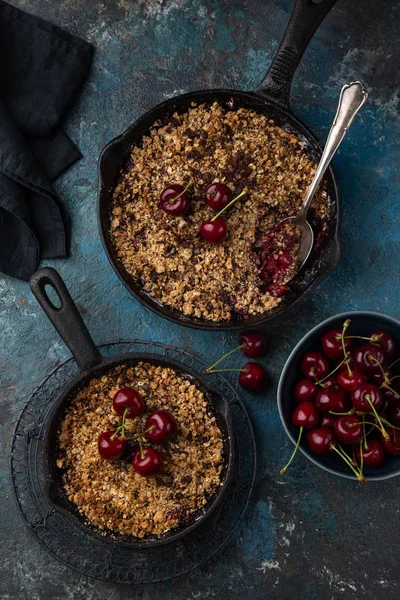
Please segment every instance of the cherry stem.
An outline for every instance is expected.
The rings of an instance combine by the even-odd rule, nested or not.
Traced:
[[[152,426],[143,432],[139,432],[135,433],[132,437],[127,437],[124,439],[129,440],[137,439],[140,437],[155,429],[155,425]]]
[[[243,344],[226,353],[213,364],[205,369],[204,372],[206,374],[210,373],[212,369],[216,366],[227,357],[237,351],[237,350],[245,348],[246,344]]]
[[[361,471],[356,470],[356,468],[351,464],[351,460],[347,459],[347,455],[345,455],[337,448],[332,444],[331,443],[331,448],[345,461],[354,473],[359,481],[363,483],[367,483],[367,481],[363,475]]]
[[[192,180],[184,189],[180,194],[173,198],[167,201],[170,203],[173,203],[181,197],[194,183]]]
[[[353,375],[348,359],[347,353],[345,347],[345,342],[344,335],[351,322],[349,318],[344,322],[342,330],[341,339],[341,340],[343,352],[348,371],[349,376]]]
[[[389,367],[391,370],[393,366],[400,361],[400,358],[396,359],[392,364],[391,363]]]
[[[339,416],[352,415],[355,413],[355,409],[353,406],[353,408],[346,412],[337,412],[330,410],[328,411],[329,413],[330,414]]]
[[[227,210],[230,206],[247,193],[247,190],[245,189],[237,196],[232,200],[220,211],[211,219],[211,221],[215,221],[219,216],[223,214],[225,210]]]
[[[127,414],[129,410],[129,408],[125,408],[122,419],[122,421],[121,425],[117,428],[115,432],[111,438],[111,440],[114,440],[117,434],[121,431],[121,438],[124,439],[125,439],[125,419]]]
[[[400,430],[400,427],[392,425],[390,422],[385,419],[381,417],[382,422],[383,422],[387,425],[394,429]]]
[[[380,426],[382,434],[385,439],[389,439],[389,436],[384,428],[380,418],[377,412],[370,399],[370,396],[367,394],[365,397],[365,398],[369,404],[374,414],[374,415],[378,422]]]
[[[209,370],[207,369],[206,373],[208,374],[212,373],[231,372],[246,372],[247,374],[247,370],[245,369],[240,369],[230,368],[228,369],[217,369]]]
[[[139,445],[141,456],[142,461],[145,457],[143,450],[142,437],[140,433],[139,435],[138,433],[137,438]]]
[[[363,453],[363,439],[360,439],[360,470],[362,473],[363,469],[364,458]],[[364,429],[364,433],[365,435],[365,431]],[[367,447],[366,448],[367,450]]]
[[[397,392],[388,385],[386,381],[380,386],[381,388],[383,387],[387,389],[393,393],[393,394],[399,398],[400,398],[400,396],[398,392]]]
[[[300,425],[300,429],[298,438],[293,452],[288,462],[280,471],[280,475],[284,475],[287,469],[291,463],[298,449],[302,435],[304,427]]]
[[[375,362],[379,367],[383,376],[384,380],[385,383],[389,383],[391,382],[385,373],[380,362],[374,357],[370,355],[369,356],[368,358],[370,362]]]
[[[344,363],[349,356],[350,356],[350,352],[349,351],[346,355],[346,356],[337,366],[337,367],[322,379],[315,382],[316,385],[321,385],[323,388],[322,384],[325,380],[332,376]]]
[[[377,343],[382,336],[382,334],[379,335],[374,335],[370,337],[360,336],[346,336],[346,339],[360,339]]]
[[[368,449],[367,438],[367,436],[365,428],[365,416],[363,413],[362,418],[363,434],[364,448],[364,449]]]

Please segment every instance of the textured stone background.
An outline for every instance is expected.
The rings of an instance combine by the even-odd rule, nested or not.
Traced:
[[[291,448],[279,422],[275,401],[277,378],[291,348],[309,328],[328,316],[346,309],[372,309],[400,317],[399,266],[399,161],[400,119],[399,114],[400,4],[389,0],[339,1],[310,44],[295,79],[291,103],[296,113],[325,140],[342,83],[360,78],[370,87],[370,100],[354,124],[335,161],[344,206],[343,257],[338,271],[318,287],[297,309],[268,330],[271,351],[264,361],[274,380],[268,395],[259,399],[243,395],[256,429],[260,467],[254,512],[242,528],[235,545],[203,569],[182,580],[137,590],[114,586],[81,577],[47,556],[25,529],[13,501],[8,474],[8,455],[14,423],[33,388],[69,354],[29,293],[27,284],[0,276],[0,430],[1,466],[0,599],[155,599],[308,599],[364,598],[373,600],[398,598],[400,500],[397,480],[362,487],[326,474],[300,457],[284,480],[277,475]],[[67,128],[85,157],[56,184],[72,218],[73,231],[71,259],[52,263],[61,271],[97,342],[136,337],[173,343],[199,355],[219,355],[234,344],[233,335],[196,332],[166,322],[148,312],[128,295],[108,264],[96,230],[96,161],[102,146],[151,106],[172,95],[198,88],[227,87],[250,89],[263,77],[283,33],[294,0],[152,0],[99,2],[94,0],[12,0],[15,5],[43,17],[91,41],[97,47],[94,67],[85,92],[69,118]]]

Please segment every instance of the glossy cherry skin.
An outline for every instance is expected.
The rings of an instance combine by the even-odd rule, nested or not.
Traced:
[[[151,447],[144,447],[143,450],[144,458],[142,458],[140,450],[135,453],[132,459],[132,465],[135,471],[140,474],[146,476],[155,475],[159,473],[163,470],[164,464],[163,459],[159,451]]]
[[[338,387],[338,380],[336,375],[331,375],[331,376],[324,380],[321,384],[322,388]]]
[[[113,398],[113,402],[112,403],[114,411],[118,414],[122,416],[127,408],[128,410],[126,417],[132,419],[139,415],[142,411],[144,407],[144,402],[141,396],[136,390],[132,388],[127,387],[121,389],[117,391]]]
[[[329,369],[329,365],[327,360],[321,353],[317,352],[309,352],[303,356],[301,360],[301,368],[305,376],[310,379],[317,381],[324,378],[328,373]]]
[[[330,388],[322,389],[318,394],[315,403],[316,408],[321,412],[327,412],[331,411],[336,412],[346,412],[348,405],[347,396],[343,390],[339,388],[332,387]]]
[[[390,423],[397,427],[400,427],[400,399],[399,401],[392,403],[389,407],[389,419]]]
[[[384,355],[382,351],[379,347],[369,344],[365,344],[354,349],[354,362],[358,371],[359,370],[368,373],[376,373],[380,371],[379,363],[381,366],[384,361]]]
[[[160,205],[163,211],[168,214],[174,216],[180,216],[185,214],[189,211],[191,203],[188,191],[184,192],[184,187],[178,184],[174,184],[165,188],[160,195]],[[174,198],[178,198],[175,201]]]
[[[207,202],[211,209],[218,212],[225,208],[233,198],[233,194],[230,188],[225,184],[218,182],[212,184],[207,188],[206,192],[206,196]]]
[[[378,467],[384,462],[385,456],[384,450],[381,443],[376,440],[372,439],[368,441],[368,448],[363,447],[362,451],[363,455],[363,462],[365,466],[372,467]],[[358,464],[361,464],[361,457],[360,448],[356,446],[355,451],[355,457]]]
[[[312,381],[308,379],[301,379],[296,385],[294,391],[294,395],[297,402],[301,402],[314,400],[318,393],[318,389],[316,385]]]
[[[239,384],[246,390],[251,392],[260,393],[264,391],[267,387],[269,382],[269,378],[267,373],[265,369],[258,363],[254,362],[247,362],[243,367],[243,372],[240,373],[238,377]]]
[[[320,421],[319,425],[322,427],[327,427],[333,429],[336,421],[337,417],[328,413],[325,413],[320,416]]]
[[[314,405],[311,401],[305,401],[298,405],[295,409],[292,415],[292,423],[298,426],[302,426],[308,429],[310,429],[317,426],[319,421],[319,416],[317,411]]]
[[[317,427],[307,432],[307,441],[308,445],[312,451],[316,454],[321,455],[325,455],[329,454],[333,451],[330,445],[335,445],[336,439],[333,431],[326,427]]]
[[[214,220],[205,221],[201,224],[200,231],[201,234],[204,239],[212,243],[216,243],[221,242],[226,239],[227,233],[227,223],[222,217],[218,217],[218,218]]]
[[[353,392],[360,384],[366,381],[366,375],[363,373],[352,369],[352,374],[350,375],[347,368],[339,373],[337,380],[340,387],[344,390],[349,393]]]
[[[342,331],[339,329],[332,329],[325,334],[322,338],[321,343],[322,350],[325,355],[329,358],[333,360],[343,359],[344,355],[341,336],[342,336]],[[352,340],[345,337],[344,343],[346,351],[349,351],[352,345]]]
[[[122,439],[119,433],[113,440],[112,437],[115,433],[115,430],[111,430],[103,433],[99,436],[98,441],[98,451],[101,457],[108,460],[112,461],[116,460],[122,456],[127,448],[127,444],[126,440]]]
[[[383,374],[381,369],[377,372],[369,374],[369,377],[370,381],[380,387],[386,379],[385,380],[385,376],[389,381],[392,379],[393,375],[392,371],[387,367],[386,368],[383,364],[382,369],[383,367]]]
[[[396,347],[393,337],[387,331],[381,330],[375,330],[371,335],[371,337],[375,335],[379,335],[381,336],[378,342],[376,342],[380,347],[382,351],[386,358],[391,358],[395,355]]]
[[[243,346],[242,351],[245,356],[251,358],[255,358],[263,356],[266,352],[267,342],[264,332],[257,330],[246,330],[240,334],[239,339],[239,344]]]
[[[353,415],[344,415],[337,418],[334,428],[336,438],[342,442],[347,444],[351,444],[359,442],[363,435],[363,428],[362,424],[360,420],[357,416]]]
[[[386,452],[392,455],[400,455],[400,431],[392,428],[386,428],[386,432],[389,434],[389,439],[384,438],[382,435],[381,442]]]
[[[377,412],[382,407],[383,401],[383,397],[381,391],[373,384],[366,382],[359,385],[353,392],[351,396],[351,401],[356,410],[363,412],[373,412],[372,408],[370,404],[367,399],[368,396],[371,403]]]
[[[165,443],[170,441],[177,435],[178,429],[178,425],[175,418],[169,411],[163,409],[159,409],[155,411],[146,419],[145,429],[154,428],[146,434],[149,440],[154,443]]]

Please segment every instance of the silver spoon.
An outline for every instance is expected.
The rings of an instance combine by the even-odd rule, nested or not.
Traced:
[[[308,189],[301,208],[299,212],[296,216],[283,219],[276,227],[278,228],[281,224],[290,222],[297,227],[300,233],[300,244],[297,255],[298,270],[302,267],[310,255],[314,241],[314,234],[310,224],[307,220],[307,214],[313,198],[329,164],[357,113],[361,108],[368,98],[368,93],[364,85],[360,82],[356,81],[343,86],[340,95],[337,112],[326,142],[322,156],[313,180]]]

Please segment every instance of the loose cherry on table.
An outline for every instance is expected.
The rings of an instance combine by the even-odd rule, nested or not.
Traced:
[[[330,359],[335,360],[342,359],[344,354],[343,348],[342,337],[342,330],[338,329],[332,329],[325,334],[322,338],[321,344],[322,350],[326,357]],[[352,340],[345,336],[344,337],[344,347],[346,351],[349,351],[352,345]]]
[[[132,419],[138,416],[142,411],[144,407],[144,401],[138,392],[134,388],[126,387],[118,390],[114,395],[112,404],[115,412],[119,415],[124,415],[128,418]]]
[[[261,393],[266,390],[269,382],[269,378],[267,373],[265,369],[258,363],[254,362],[247,362],[243,367],[238,377],[238,381],[241,386],[248,391],[256,393]]]
[[[165,443],[170,441],[177,435],[178,429],[178,425],[175,418],[169,411],[163,409],[159,409],[155,411],[147,418],[146,423],[147,436],[150,441],[154,443]]]
[[[116,460],[122,456],[126,450],[127,446],[127,442],[122,438],[121,434],[116,432],[116,430],[111,430],[102,433],[98,439],[98,451],[101,457],[108,460],[112,461]]]
[[[294,391],[294,395],[297,402],[302,402],[311,400],[315,399],[318,393],[318,388],[311,380],[307,379],[301,379],[296,385]]]
[[[239,337],[239,342],[240,346],[237,348],[241,348],[244,355],[249,358],[257,358],[262,356],[266,353],[267,343],[265,333],[259,330],[246,330],[241,333]]]
[[[367,447],[362,446],[363,464],[369,467],[375,468],[380,466],[384,461],[385,455],[383,447],[381,443],[376,440],[372,439],[367,442]],[[358,464],[361,465],[361,454],[360,447],[355,447],[355,458]]]
[[[344,416],[339,416],[335,423],[334,427],[334,431],[337,439],[344,443],[349,444],[353,444],[359,442],[363,436],[363,427],[362,423],[358,417],[354,415],[342,415]]]
[[[233,196],[232,190],[225,184],[220,182],[217,182],[212,184],[207,188],[206,192],[206,196],[207,202],[211,209],[218,212],[225,208],[232,200]]]
[[[134,455],[132,459],[132,465],[135,471],[141,475],[146,476],[155,475],[159,473],[163,470],[164,464],[163,459],[161,453],[157,450],[151,447],[144,447],[137,451]]]
[[[191,182],[185,187],[178,184],[168,185],[162,192],[160,196],[160,206],[164,212],[172,216],[180,216],[185,214],[189,211],[191,203],[188,191],[189,187],[194,184]]]
[[[301,363],[301,368],[305,376],[310,379],[314,381],[318,381],[322,379],[328,375],[329,369],[329,365],[327,359],[321,353],[317,352],[309,352],[302,356]]]

